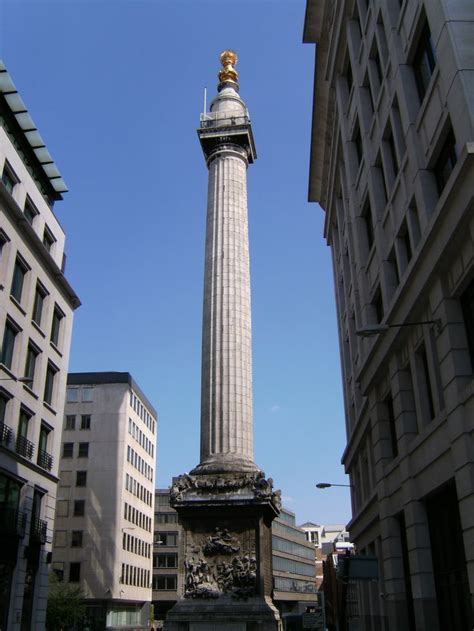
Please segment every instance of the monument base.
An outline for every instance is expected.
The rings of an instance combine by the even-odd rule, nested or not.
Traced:
[[[170,493],[171,505],[176,509],[183,532],[181,553],[184,560],[184,574],[181,591],[183,595],[167,614],[164,631],[279,631],[281,624],[279,613],[272,601],[272,547],[271,522],[279,514],[280,500],[279,492],[274,492],[271,479],[266,480],[262,471],[252,472],[247,471],[183,475],[175,480]]]

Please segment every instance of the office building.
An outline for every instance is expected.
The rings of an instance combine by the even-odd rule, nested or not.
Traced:
[[[299,527],[305,532],[306,540],[314,545],[316,557],[316,582],[318,589],[323,581],[324,576],[323,565],[328,555],[336,554],[342,554],[348,551],[353,551],[354,547],[350,540],[349,534],[344,524],[316,524],[312,522],[306,522]]]
[[[73,316],[73,310],[80,305],[78,298],[64,276],[64,259],[65,234],[52,209],[67,188],[5,66],[0,61],[0,339],[2,344],[0,354],[0,628],[13,631],[41,628],[45,621],[48,583],[48,564],[54,520],[63,410]]]
[[[317,43],[309,185],[309,201],[319,202],[325,213],[324,235],[332,251],[343,382],[347,440],[342,460],[352,486],[352,518],[347,528],[359,554],[374,555],[379,559],[379,583],[360,583],[360,622],[362,629],[469,631],[473,628],[474,556],[474,378],[474,214],[473,210],[474,144],[474,3],[439,0],[307,0],[303,41]]]
[[[60,579],[80,587],[84,595],[89,629],[147,628],[151,598],[153,535],[153,520],[157,418],[156,411],[129,373],[111,372],[72,373],[68,375],[57,506],[52,562],[52,568]]]

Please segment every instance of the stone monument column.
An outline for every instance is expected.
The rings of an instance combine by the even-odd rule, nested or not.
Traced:
[[[225,50],[220,57],[222,68],[219,73],[218,93],[210,105],[210,112],[202,113],[198,134],[209,171],[206,240],[202,351],[201,434],[200,463],[189,473],[175,478],[170,493],[170,503],[177,511],[183,530],[182,555],[184,562],[181,590],[183,595],[168,613],[165,625],[166,631],[277,631],[280,627],[280,617],[272,601],[272,556],[271,523],[280,510],[280,494],[253,461],[251,318],[246,169],[257,158],[248,109],[239,95],[238,74],[234,67],[238,59],[234,51]]]

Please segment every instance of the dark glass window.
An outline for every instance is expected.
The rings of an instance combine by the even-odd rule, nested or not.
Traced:
[[[75,500],[74,503],[73,512],[73,516],[84,516],[85,512],[85,500]]]
[[[36,364],[37,359],[39,355],[39,350],[35,346],[30,343],[28,346],[25,367],[24,377],[30,380],[27,385],[32,386],[35,374]]]
[[[452,129],[450,129],[439,155],[434,166],[434,172],[438,189],[438,193],[441,194],[452,172],[457,161],[456,146],[454,134]]]
[[[418,380],[419,392],[423,416],[426,420],[431,421],[435,416],[435,411],[432,387],[430,377],[428,359],[424,342],[418,348],[416,352],[416,360]]]
[[[58,371],[52,364],[48,363],[46,374],[44,394],[44,401],[51,405],[53,398],[53,394],[55,378]]]
[[[362,213],[362,217],[364,221],[365,225],[368,247],[370,251],[374,242],[374,232],[373,219],[370,202],[367,197]]]
[[[51,338],[50,336],[51,341],[55,346],[59,346],[59,341],[61,325],[61,322],[64,316],[64,314],[57,305],[55,305],[52,322],[51,333]]]
[[[177,590],[177,575],[153,575],[153,590]]]
[[[78,457],[82,457],[87,458],[89,454],[89,443],[87,442],[80,442],[79,444]]]
[[[78,562],[72,562],[71,564],[70,562],[69,575],[69,582],[79,582],[80,580],[80,568],[81,564]]]
[[[11,295],[18,301],[16,302],[21,302],[21,300],[24,282],[25,277],[28,271],[28,269],[24,262],[17,257],[15,264],[12,281],[11,290]]]
[[[474,373],[474,279],[468,286],[461,296],[460,300],[463,313],[464,322],[471,360],[471,368]]]
[[[32,319],[38,326],[41,326],[41,322],[43,310],[44,303],[47,293],[45,289],[38,282],[36,288],[33,310]]]
[[[2,181],[9,193],[12,194],[14,188],[18,181],[18,180],[10,166],[6,163],[5,163],[2,174]]]
[[[387,419],[389,426],[390,437],[393,457],[396,457],[398,454],[398,442],[396,430],[394,408],[392,395],[388,395],[385,399],[384,403],[386,407]]]
[[[177,568],[177,554],[156,554],[158,555],[153,555],[154,567],[157,568]]]
[[[86,486],[87,482],[87,471],[77,471],[76,474],[76,486]]]
[[[11,369],[12,365],[13,356],[15,343],[15,339],[18,333],[18,329],[13,326],[10,321],[7,320],[5,327],[2,346],[1,353],[1,361],[7,368]]]
[[[434,49],[432,42],[430,30],[427,21],[421,32],[413,61],[413,66],[420,102],[422,102],[426,93],[429,84],[436,65],[436,59]]]
[[[358,160],[359,166],[361,162],[363,155],[362,139],[361,138],[360,127],[359,122],[357,122],[354,133],[353,141],[355,145]]]
[[[73,530],[71,534],[71,547],[82,547],[83,543],[83,531],[81,530]]]
[[[43,235],[43,244],[45,248],[49,253],[55,241],[54,237],[49,229],[50,228],[45,227]]]
[[[377,323],[382,323],[384,316],[384,310],[382,296],[381,292],[380,287],[376,291],[372,300],[372,304],[375,310],[376,320],[377,318]]]
[[[63,452],[62,457],[64,458],[73,457],[73,451],[74,443],[72,442],[65,442],[63,445]]]
[[[84,430],[89,430],[91,427],[91,415],[87,414],[88,415],[81,415],[81,429]]]
[[[26,219],[30,225],[33,225],[35,217],[37,216],[38,212],[30,200],[27,198],[24,209],[24,215]]]
[[[76,415],[67,415],[66,418],[65,426],[65,430],[74,430],[75,428]]]

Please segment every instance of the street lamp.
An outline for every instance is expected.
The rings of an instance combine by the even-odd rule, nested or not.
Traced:
[[[351,488],[354,486],[351,484],[341,484],[333,483],[321,482],[316,484],[316,488],[320,489],[324,489],[332,487],[346,487]]]
[[[430,324],[434,326],[436,333],[439,333],[441,329],[441,319],[436,319],[434,320],[418,321],[401,323],[383,324],[378,324],[366,325],[366,326],[356,330],[356,335],[360,337],[370,337],[378,335],[386,331],[390,328],[398,328],[411,326],[424,325]]]

